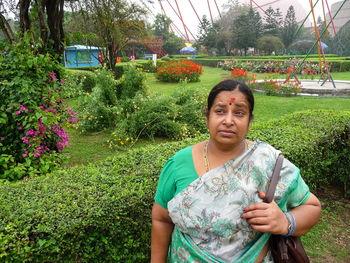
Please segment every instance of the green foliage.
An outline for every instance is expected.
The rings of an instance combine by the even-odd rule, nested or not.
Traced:
[[[119,63],[115,65],[114,73],[115,79],[117,79],[121,78],[124,72],[124,65],[123,65]]]
[[[207,135],[178,142],[173,142],[131,150],[97,164],[93,164],[61,170],[47,177],[40,177],[21,182],[0,184],[0,258],[5,262],[41,261],[60,262],[100,262],[150,262],[151,209],[159,175],[165,162],[180,149],[206,139]],[[342,183],[349,174],[349,130],[350,112],[316,111],[308,111],[294,114],[278,120],[265,123],[259,123],[250,131],[249,138],[265,140],[283,152],[287,158],[300,167],[303,178],[313,187],[318,183]]]
[[[118,114],[115,131],[108,142],[110,146],[121,146],[121,141],[125,147],[132,139],[139,138],[151,138],[158,137],[174,139],[182,139],[188,137],[193,137],[207,130],[204,116],[205,98],[195,89],[190,89],[185,87],[175,92],[170,96],[145,96],[140,94],[131,99],[127,99],[121,102],[121,110]]]
[[[284,82],[279,81],[275,81],[272,79],[268,80],[264,80],[264,81],[261,85],[262,90],[264,91],[266,95],[271,96],[281,95],[282,96],[290,96],[294,95],[294,96],[301,92],[301,85],[298,81],[294,80],[290,80],[288,76],[288,81]]]
[[[257,40],[257,47],[262,50],[266,52],[267,54],[271,54],[272,52],[273,51],[277,53],[278,51],[283,49],[284,47],[284,45],[280,38],[270,35],[265,35],[263,36]]]
[[[154,66],[154,62],[152,60],[148,60],[146,61],[138,61],[137,63],[137,67],[142,69],[142,71],[149,73],[155,73],[157,70],[157,66]],[[159,64],[157,60],[157,65],[158,65],[162,64],[160,62]]]
[[[295,113],[280,119],[265,123],[257,123],[249,134],[249,138],[257,138],[269,142],[276,148],[281,150],[285,155],[289,159],[299,167],[305,180],[314,188],[321,184],[329,184],[333,183],[338,184],[350,184],[350,168],[348,164],[350,160],[350,142],[349,138],[350,130],[350,111],[327,111],[319,110],[317,111],[307,111]]]
[[[75,114],[63,104],[61,93],[61,83],[56,77],[62,75],[62,68],[50,54],[36,54],[33,49],[31,38],[26,33],[23,38],[14,45],[6,45],[0,57],[0,140],[0,179],[17,180],[27,176],[44,174],[52,170],[60,160],[58,153],[62,152],[64,145],[68,146],[69,137],[62,127],[63,121],[75,121]]]
[[[75,70],[67,69],[65,72],[65,79],[63,87],[63,95],[68,98],[76,97],[82,95],[87,92],[91,93],[96,84],[96,77],[94,73],[90,71],[80,70]]]
[[[123,101],[134,97],[137,93],[146,94],[145,78],[144,74],[134,66],[124,66],[123,75],[119,80],[115,80],[113,74],[105,68],[95,72],[96,85],[93,89],[91,94],[87,93],[79,98],[79,105],[78,109],[80,118],[78,126],[83,132],[88,131],[98,131],[115,126],[118,119],[118,115],[122,110],[122,106]]]
[[[131,58],[129,57],[121,57],[121,62],[127,62],[131,61]]]
[[[122,99],[133,98],[136,94],[136,93],[140,92],[143,94],[147,93],[146,92],[145,85],[145,76],[142,72],[142,69],[136,66],[128,65],[130,66],[124,66],[124,70],[123,68],[124,73],[121,79],[120,78],[121,81],[119,85],[117,85],[116,93],[118,99]]]
[[[105,69],[101,69],[103,70],[96,71],[96,80],[97,84],[93,89],[91,94],[87,93],[79,98],[79,105],[78,110],[80,118],[78,124],[79,128],[83,131],[99,131],[112,126],[115,120],[115,112],[119,109],[115,106],[117,105],[116,83],[111,72]]]

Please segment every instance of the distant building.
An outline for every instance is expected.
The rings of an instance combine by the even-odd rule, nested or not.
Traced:
[[[335,28],[337,32],[339,31],[341,27],[347,23],[350,19],[350,1],[347,1],[343,6],[337,15],[334,19]],[[331,5],[331,11],[332,17],[334,16],[340,7],[343,2],[342,0]],[[331,24],[328,28],[330,34],[334,35],[333,29]],[[331,22],[330,17],[328,12],[326,16],[327,23],[329,23]]]
[[[99,53],[102,48],[90,46],[80,45],[72,45],[74,46],[69,46],[65,48],[64,55],[64,66],[67,67],[91,67],[98,66],[99,64]]]

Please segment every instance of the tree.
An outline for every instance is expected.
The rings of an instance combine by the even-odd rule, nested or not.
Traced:
[[[338,33],[333,39],[333,41],[330,41],[330,52],[333,52],[339,55],[340,56],[350,56],[350,45],[349,47],[350,39],[350,21],[348,21],[338,32]]]
[[[9,43],[12,43],[16,38],[13,31],[11,26],[10,25],[10,24],[5,17],[6,13],[6,10],[4,6],[4,3],[0,2],[0,28],[4,38],[8,40]]]
[[[206,49],[210,48],[215,47],[216,43],[216,37],[218,25],[216,24],[212,25],[205,15],[204,15],[199,26],[198,43],[203,46],[207,48]]]
[[[244,53],[246,56],[246,52],[249,47],[256,47],[256,42],[261,33],[261,25],[262,25],[260,17],[251,7],[246,14],[242,14],[237,17],[234,21],[232,27],[232,40],[233,46],[239,49],[244,49]]]
[[[62,24],[63,20],[64,6],[64,0],[21,0],[17,1],[9,0],[1,3],[6,2],[7,6],[14,11],[19,13],[19,20],[20,38],[22,38],[25,32],[32,30],[33,45],[37,49],[36,52],[43,53],[49,52],[53,54],[58,54],[57,60],[60,61],[64,50],[64,33]],[[3,13],[0,12],[0,28],[9,42],[12,42],[15,38],[9,27],[4,19]],[[7,28],[9,34],[5,33]],[[36,45],[39,41],[41,45]]]
[[[297,30],[298,26],[296,19],[294,7],[291,5],[288,9],[286,16],[283,23],[283,26],[281,34],[282,40],[286,48],[287,47],[294,41],[294,36]]]
[[[284,45],[280,38],[270,35],[265,35],[263,36],[257,40],[257,47],[261,50],[265,51],[267,54],[271,54],[273,50],[275,52],[284,48]]]
[[[276,14],[278,17],[279,14],[277,14],[275,12],[271,6],[268,6],[270,7],[266,10],[266,14],[264,18],[265,22],[264,27],[264,33],[265,35],[269,35],[278,36],[279,32],[279,22],[276,18]]]
[[[134,3],[129,3],[125,0],[87,0],[83,2],[79,2],[71,7],[74,10],[82,17],[82,32],[87,33],[93,33],[95,37],[95,43],[105,47],[104,52],[105,57],[108,67],[114,71],[117,60],[117,53],[125,47],[130,39],[142,39],[144,36],[146,31],[144,22],[142,18],[146,11],[138,5]]]
[[[163,40],[167,40],[169,36],[170,32],[169,33],[169,28],[172,21],[168,18],[167,19],[164,15],[158,14],[157,13],[154,23],[153,27],[154,27],[153,31],[156,36],[163,36]]]

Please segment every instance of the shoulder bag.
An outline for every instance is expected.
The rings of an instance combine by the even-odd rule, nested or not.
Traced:
[[[280,263],[291,263],[295,262],[300,263],[309,263],[309,259],[302,245],[300,237],[288,236],[290,237],[284,237],[280,235],[271,235],[269,242],[270,249],[274,260],[274,262]],[[273,172],[269,188],[266,195],[265,202],[270,203],[273,199],[278,181],[280,177],[280,172],[282,165],[284,157],[281,153],[277,159]]]

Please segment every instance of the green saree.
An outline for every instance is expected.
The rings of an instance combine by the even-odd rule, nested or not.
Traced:
[[[170,200],[167,204],[170,217],[175,225],[169,249],[168,262],[255,262],[258,256],[269,238],[270,234],[258,232],[252,229],[246,221],[240,218],[244,207],[250,204],[263,201],[258,197],[258,191],[267,191],[275,162],[279,152],[267,143],[257,141],[240,156],[210,171],[192,182],[183,190]],[[301,177],[298,168],[285,158],[281,172],[281,178],[277,186],[275,197],[275,201],[283,211],[287,211],[304,203],[309,197],[309,189]],[[263,262],[273,262],[269,252]]]

